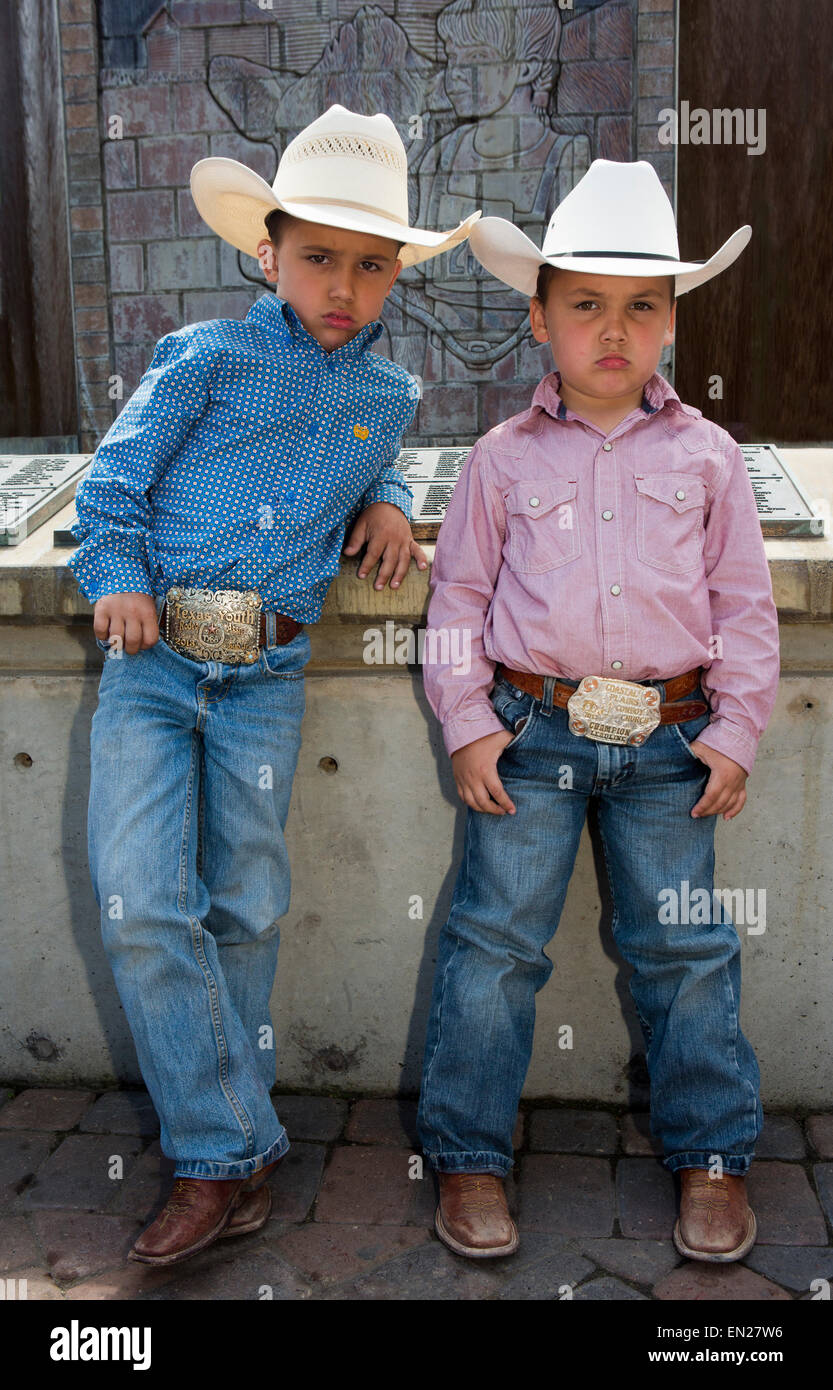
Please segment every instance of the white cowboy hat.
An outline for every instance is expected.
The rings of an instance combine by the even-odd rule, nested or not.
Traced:
[[[226,157],[209,157],[196,162],[190,175],[191,193],[201,217],[220,237],[256,259],[258,242],[268,235],[263,219],[276,208],[303,220],[384,237],[405,243],[398,255],[404,267],[426,260],[462,242],[481,214],[478,210],[449,232],[432,232],[408,226],[408,171],[405,147],[392,119],[380,112],[368,118],[335,104],[286,145],[272,186],[244,164]]]
[[[539,267],[546,264],[569,270],[584,270],[593,275],[650,276],[674,275],[677,297],[717,275],[735,261],[749,241],[753,230],[748,224],[736,231],[708,261],[680,261],[674,211],[653,166],[646,161],[620,162],[597,159],[552,214],[541,251],[518,227],[499,217],[484,217],[470,233],[469,247],[486,269],[505,283],[531,298],[535,293]]]

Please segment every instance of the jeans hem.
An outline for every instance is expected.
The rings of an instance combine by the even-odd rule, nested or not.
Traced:
[[[456,1152],[436,1153],[423,1149],[424,1156],[432,1168],[441,1173],[489,1172],[504,1177],[513,1169],[514,1161],[495,1151]]]
[[[177,1161],[174,1172],[174,1177],[187,1177],[200,1179],[219,1180],[249,1177],[288,1152],[290,1146],[286,1130],[282,1129],[279,1138],[263,1153],[244,1160],[229,1162],[196,1159]]]
[[[755,1154],[731,1154],[721,1153],[717,1150],[682,1151],[666,1156],[663,1160],[664,1165],[672,1172],[685,1168],[698,1168],[709,1169],[713,1164],[715,1159],[720,1159],[724,1173],[737,1176],[744,1176],[749,1169]]]

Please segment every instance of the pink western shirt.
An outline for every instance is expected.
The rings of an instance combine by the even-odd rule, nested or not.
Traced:
[[[461,472],[438,537],[432,574],[423,667],[426,696],[442,725],[447,753],[504,728],[488,698],[498,660],[511,669],[578,680],[589,674],[633,680],[669,679],[700,665],[712,718],[699,739],[751,771],[758,742],[772,711],[779,678],[778,622],[755,500],[741,451],[729,434],[686,404],[657,372],[645,386],[642,404],[608,433],[566,408],[559,394],[560,378],[554,371],[538,384],[530,408],[492,429],[474,447]]]

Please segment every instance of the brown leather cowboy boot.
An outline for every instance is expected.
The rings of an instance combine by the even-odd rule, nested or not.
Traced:
[[[235,1209],[227,1226],[219,1234],[221,1239],[258,1231],[268,1220],[272,1206],[272,1196],[270,1186],[264,1183],[253,1191],[243,1192],[239,1205]]]
[[[210,1180],[176,1177],[171,1194],[163,1210],[138,1238],[128,1256],[132,1260],[155,1265],[170,1265],[186,1259],[212,1244],[224,1230],[241,1199],[247,1179]]]
[[[252,1232],[261,1228],[267,1221],[271,1211],[272,1203],[271,1190],[266,1179],[283,1160],[283,1156],[249,1177],[244,1185],[239,1204],[232,1213],[229,1223],[220,1234],[220,1239]]]
[[[680,1173],[681,1185],[680,1215],[674,1229],[674,1243],[678,1251],[689,1259],[716,1262],[728,1262],[742,1259],[751,1249],[756,1237],[756,1218],[748,1205],[744,1176],[730,1175],[711,1177],[706,1169],[682,1169]]]
[[[438,1173],[439,1203],[435,1218],[435,1229],[440,1239],[455,1253],[473,1258],[486,1258],[510,1255],[518,1249],[519,1239],[517,1229],[509,1213],[502,1179],[497,1175],[486,1173],[464,1173],[454,1174]]]

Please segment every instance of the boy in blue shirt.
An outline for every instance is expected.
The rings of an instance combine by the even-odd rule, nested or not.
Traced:
[[[345,553],[367,546],[360,578],[380,560],[376,588],[399,586],[413,555],[421,569],[427,563],[408,526],[412,495],[394,463],[417,405],[418,386],[405,370],[367,350],[382,331],[378,313],[402,266],[428,258],[466,238],[472,217],[446,235],[409,227],[405,148],[390,118],[359,116],[335,105],[286,146],[273,186],[230,158],[203,159],[192,170],[191,189],[203,220],[227,241],[255,257],[279,293],[260,296],[244,319],[191,324],[161,338],[139,386],[100,445],[76,496],[78,549],[68,564],[95,610],[94,630],[105,659],[91,734],[89,861],[105,946],[161,1128],[162,1149],[176,1162],[172,1197],[129,1252],[132,1259],[155,1265],[179,1263],[223,1236],[258,1229],[268,1218],[271,1198],[265,1178],[290,1147],[270,1098],[276,1064],[269,1002],[276,966],[280,921],[289,907],[289,864],[283,835],[299,747],[309,640],[303,624],[317,621],[329,583],[338,570],[346,521],[356,518]]]

